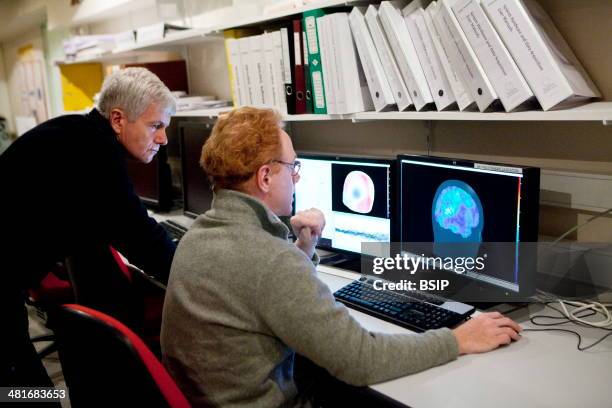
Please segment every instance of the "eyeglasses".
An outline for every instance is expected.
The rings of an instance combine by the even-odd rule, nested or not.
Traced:
[[[291,175],[294,176],[298,175],[299,172],[301,167],[301,162],[298,160],[296,160],[292,163],[285,162],[280,160],[272,160],[272,162],[274,162],[285,165],[289,167],[291,171]]]

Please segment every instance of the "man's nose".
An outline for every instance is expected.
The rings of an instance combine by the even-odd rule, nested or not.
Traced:
[[[163,129],[160,129],[156,132],[154,142],[160,145],[165,145],[169,142],[167,137],[165,128],[161,128]]]

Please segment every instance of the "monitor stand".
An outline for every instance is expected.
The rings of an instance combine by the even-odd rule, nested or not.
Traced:
[[[324,251],[319,251],[321,265],[331,266],[352,271],[357,273],[361,273],[361,258],[359,255],[353,254],[336,253]]]

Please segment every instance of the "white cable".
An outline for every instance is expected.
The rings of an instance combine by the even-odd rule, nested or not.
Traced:
[[[612,325],[612,315],[608,309],[612,304],[595,302],[586,303],[577,301],[571,301],[560,299],[556,299],[563,309],[563,313],[569,320],[577,322],[590,326],[600,328]],[[595,314],[599,313],[603,315],[605,319],[598,321],[591,321],[583,319],[577,316],[577,314],[585,310],[591,310],[595,312]],[[574,306],[575,308],[571,312],[567,309],[566,305]]]
[[[549,244],[549,247],[552,247],[559,243],[561,240],[571,233],[577,230],[590,223],[596,219],[604,216],[610,213],[612,213],[612,208],[611,208],[604,211],[594,215],[590,218],[581,224],[575,226],[564,233],[560,236],[554,241]]]

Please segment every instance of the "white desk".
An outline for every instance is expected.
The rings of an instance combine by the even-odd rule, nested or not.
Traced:
[[[175,210],[170,212],[162,213],[157,213],[153,211],[149,210],[148,214],[158,222],[169,220],[176,222],[188,228],[192,225],[195,219],[188,216],[184,215],[182,210]]]
[[[577,337],[568,333],[554,332],[525,332],[520,341],[485,354],[462,356],[450,363],[419,373],[371,386],[375,390],[414,408],[441,407],[451,408],[460,407],[512,408],[521,407],[591,407],[595,408],[612,407],[612,338],[608,338],[593,348],[583,352],[576,350]],[[391,333],[410,332],[405,329],[349,308],[351,314],[366,328],[371,331]],[[334,291],[345,285],[358,275],[321,265],[318,269],[320,278]],[[558,327],[575,330],[583,335],[583,344],[589,344],[604,335],[603,331],[579,327],[573,324],[567,324]],[[518,321],[524,328],[535,327],[528,321]],[[543,309],[540,314],[554,315],[554,311]]]
[[[577,337],[569,333],[553,332],[524,332],[520,341],[485,354],[462,356],[453,362],[405,377],[371,386],[375,390],[413,408],[443,407],[448,408],[471,408],[475,407],[492,408],[540,407],[597,408],[612,407],[612,338],[608,338],[593,348],[583,352],[576,350]],[[320,265],[318,269],[320,279],[335,291],[361,276],[352,272]],[[411,332],[403,328],[349,308],[351,314],[367,329],[375,332],[394,333]],[[566,324],[558,327],[579,331],[583,338],[583,345],[590,344],[604,335],[604,331]],[[189,227],[194,220],[176,211],[165,215],[153,215],[157,220],[170,219]],[[534,314],[556,315],[554,311],[533,305],[530,310]],[[531,324],[527,318],[520,320],[517,314],[510,315],[525,328],[541,328]]]

